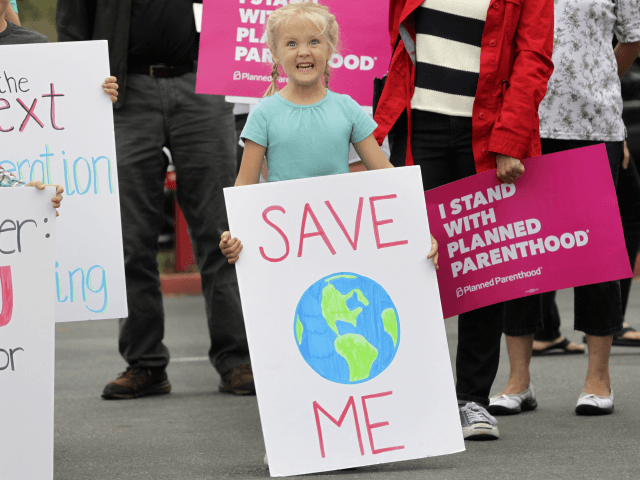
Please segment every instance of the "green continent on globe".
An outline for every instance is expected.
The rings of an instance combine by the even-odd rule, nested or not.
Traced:
[[[345,295],[341,294],[329,281],[333,279],[343,277],[352,278],[346,275],[344,276],[336,276],[326,280],[327,284],[322,291],[321,307],[323,316],[329,327],[339,336],[339,332],[335,322],[342,321],[349,323],[356,327],[357,317],[362,311],[361,306],[351,311],[347,306],[346,302],[356,293],[359,301],[367,306],[369,301],[359,289],[355,289]]]
[[[383,325],[385,332],[389,334],[393,340],[394,346],[397,346],[398,329],[397,320],[395,312],[392,308],[389,308],[384,310],[381,314]]]
[[[299,346],[301,344],[302,340],[302,334],[304,329],[303,325],[300,320],[299,316],[298,314],[296,321],[296,334]]]
[[[348,364],[350,376],[349,380],[353,382],[365,379],[369,376],[372,365],[378,355],[378,350],[366,340],[363,336],[356,334],[345,334],[336,338],[334,345],[337,353],[346,359]]]

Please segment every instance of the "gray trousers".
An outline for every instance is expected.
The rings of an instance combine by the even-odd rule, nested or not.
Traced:
[[[125,102],[122,109],[114,110],[115,130],[129,318],[120,319],[119,351],[130,367],[165,367],[169,362],[169,351],[163,343],[164,329],[164,314],[157,260],[159,235],[163,224],[163,188],[167,165],[161,149],[166,146],[170,149],[176,169],[178,202],[187,220],[201,277],[211,342],[209,357],[212,364],[221,374],[238,365],[250,363],[235,268],[227,263],[218,246],[221,233],[229,228],[222,189],[233,185],[236,172],[235,127],[231,104],[225,103],[223,96],[195,95],[195,72],[178,77],[158,78],[137,74],[128,74]]]

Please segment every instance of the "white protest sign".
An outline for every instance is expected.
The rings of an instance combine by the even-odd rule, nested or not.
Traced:
[[[0,165],[25,181],[39,180],[47,184],[61,184],[65,189],[58,225],[57,259],[55,263],[56,321],[70,321],[112,318],[126,316],[127,311],[112,104],[100,85],[109,74],[107,41],[3,46],[0,73]]]
[[[1,480],[53,480],[54,390],[54,316],[55,294],[54,269],[56,237],[56,218],[49,199],[55,195],[53,187],[42,191],[29,187],[0,188],[0,433],[0,476]]]
[[[224,189],[232,236],[240,238],[244,247],[236,266],[271,476],[295,475],[454,453],[464,449],[435,271],[428,257],[430,238],[419,167],[407,167]]]

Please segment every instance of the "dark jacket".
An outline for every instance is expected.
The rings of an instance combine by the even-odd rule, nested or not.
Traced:
[[[472,115],[472,145],[477,173],[495,168],[495,154],[500,153],[520,159],[540,155],[540,145],[538,107],[546,92],[548,80],[553,70],[551,59],[554,29],[554,0],[491,0],[482,37],[479,80]],[[375,132],[376,139],[381,142],[405,110],[409,113],[409,130],[406,163],[412,165],[410,121],[411,101],[415,86],[415,68],[401,40],[391,61],[386,84],[376,109],[375,119],[379,126]],[[424,0],[390,0],[390,22],[389,26],[391,46],[395,45],[400,24],[404,23],[415,42],[415,30],[413,22],[413,12],[422,4]]]
[[[128,46],[131,8],[132,0],[58,0],[56,18],[58,37],[58,41],[108,40],[109,49],[110,73],[117,78],[119,86],[119,96],[114,108],[119,108],[123,105],[126,89]]]

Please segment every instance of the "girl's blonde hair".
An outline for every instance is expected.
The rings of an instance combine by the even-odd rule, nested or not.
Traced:
[[[329,12],[328,8],[311,1],[304,1],[302,2],[292,3],[275,10],[269,17],[266,25],[267,39],[267,45],[273,53],[277,52],[278,38],[278,26],[295,16],[299,15],[310,21],[318,28],[325,37],[330,48],[329,57],[336,51],[339,37],[339,28],[335,16]],[[279,77],[279,65],[274,58],[271,72],[272,82],[264,96],[274,95],[278,90],[277,81]],[[330,68],[327,63],[324,72],[324,81],[327,88],[329,84]]]

